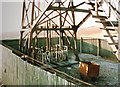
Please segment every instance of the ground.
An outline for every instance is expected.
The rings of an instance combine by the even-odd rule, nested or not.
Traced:
[[[83,54],[79,53],[80,62],[81,61],[86,61],[95,62],[99,64],[100,66],[100,71],[99,75],[95,81],[90,80],[86,81],[95,85],[100,85],[100,87],[104,85],[104,86],[109,85],[111,86],[112,84],[112,87],[115,86],[113,87],[118,87],[119,82],[119,78],[120,74],[118,70],[119,70],[119,63],[108,60],[105,59],[99,56],[95,56],[91,54]],[[85,80],[81,77],[79,69],[79,63],[75,63],[76,62],[75,59],[75,54],[74,56],[73,52],[69,52],[68,55],[69,60],[64,62],[64,64],[74,63],[73,62],[76,64],[70,65],[72,66],[63,67],[59,66],[61,67],[55,68],[66,73],[81,80]]]
[[[99,76],[97,77],[95,81],[89,80],[86,81],[95,85],[103,86],[107,86],[118,87],[119,82],[119,78],[118,76],[120,75],[118,71],[118,67],[119,69],[118,65],[120,64],[109,60],[106,60],[99,56],[95,56],[90,54],[79,54],[79,57],[81,61],[88,61],[98,63],[100,66]],[[71,65],[71,67],[59,67],[58,69],[71,75],[74,77],[76,77],[76,78],[84,80],[83,77],[82,79],[80,73],[79,68],[79,64],[73,64],[75,65]],[[75,57],[74,54],[70,53],[70,55],[68,55],[72,58],[67,62],[73,62],[75,58],[73,57]]]

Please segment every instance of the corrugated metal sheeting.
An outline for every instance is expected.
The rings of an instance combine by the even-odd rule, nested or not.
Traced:
[[[64,79],[60,77],[56,76],[56,74],[52,74],[42,69],[41,68],[28,63],[29,62],[24,61],[19,57],[16,55],[12,53],[12,51],[7,48],[6,48],[2,46],[2,83],[5,85],[73,85],[75,84],[71,83]]]

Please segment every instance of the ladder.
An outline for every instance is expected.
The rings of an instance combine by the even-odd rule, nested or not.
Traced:
[[[101,6],[98,4],[97,12],[96,14],[96,10],[91,10],[92,16],[92,17],[96,19],[98,21],[94,21],[97,23],[103,26],[100,26],[100,29],[104,30],[102,31],[106,33],[105,35],[104,33],[104,37],[107,39],[108,43],[111,47],[113,51],[113,52],[116,56],[119,61],[120,61],[119,57],[118,59],[118,53],[117,55],[118,49],[118,21],[111,21],[110,19],[110,15],[108,16],[104,13],[104,9],[100,10],[102,9],[99,10],[98,8]]]

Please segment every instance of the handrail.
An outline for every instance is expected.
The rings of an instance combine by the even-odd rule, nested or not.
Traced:
[[[106,1],[107,0],[103,0],[106,2],[107,6],[109,6],[113,9],[114,13],[113,14],[115,13],[117,17],[119,17],[120,20],[120,13],[111,3]],[[115,4],[115,3],[114,2],[114,4]]]
[[[99,7],[100,5],[107,18],[116,31],[118,32],[118,28],[117,30],[114,25],[110,19],[107,15],[107,13],[105,12],[103,7],[98,3]],[[106,0],[104,0],[104,1],[105,1]]]

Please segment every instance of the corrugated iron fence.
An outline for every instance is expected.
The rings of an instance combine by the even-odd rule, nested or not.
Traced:
[[[3,47],[2,48],[2,81],[4,85],[74,85],[73,83],[69,82],[66,80],[62,78],[44,70],[39,67],[33,65],[27,62],[22,60],[21,58],[16,55],[12,53],[12,51],[7,48]]]
[[[12,53],[12,50],[9,49],[3,46],[0,46],[2,49],[2,70],[1,68],[2,74],[2,80],[3,84],[8,85],[74,85],[74,84],[65,79],[64,79],[60,77],[55,74],[53,74],[40,68],[40,67],[35,66],[31,64],[26,61],[23,60],[18,56]],[[81,39],[77,41],[79,47],[78,48],[81,53],[89,53],[102,56],[106,56],[109,55],[107,56],[113,55],[112,50],[108,44],[105,40],[90,38],[81,38]],[[7,44],[7,45],[13,47],[14,49],[14,47],[18,48],[17,46],[13,46],[13,42],[12,44],[8,43]],[[76,81],[84,83],[84,82],[76,80]],[[14,41],[17,42],[18,42],[18,40]],[[10,40],[9,42],[11,42]],[[18,45],[17,43],[16,45]]]

